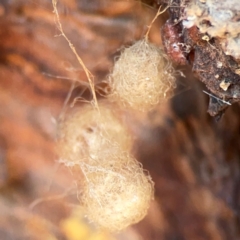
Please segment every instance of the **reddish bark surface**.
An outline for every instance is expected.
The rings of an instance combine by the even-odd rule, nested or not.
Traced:
[[[71,214],[72,204],[78,204],[77,194],[64,194],[74,183],[69,171],[61,166],[55,169],[56,159],[54,149],[57,121],[62,109],[63,103],[69,91],[72,81],[59,79],[53,76],[58,76],[78,79],[82,83],[76,83],[70,102],[76,97],[81,96],[90,99],[90,94],[86,86],[86,78],[63,38],[53,36],[58,35],[50,1],[2,1],[0,7],[0,179],[0,239],[50,239],[49,236],[59,239],[68,239],[61,227],[61,222]],[[152,204],[148,216],[132,228],[146,240],[220,240],[239,239],[239,196],[240,180],[239,167],[240,145],[239,137],[240,123],[239,116],[240,110],[238,105],[233,105],[218,123],[207,115],[206,97],[202,92],[202,86],[192,76],[190,69],[185,69],[186,79],[179,78],[179,86],[171,102],[160,106],[143,119],[139,117],[137,127],[134,129],[137,135],[135,154],[150,173],[155,183],[155,200]],[[135,2],[115,1],[72,1],[59,2],[59,10],[62,23],[66,33],[70,38],[86,64],[95,76],[96,83],[101,83],[106,77],[120,46],[132,42],[143,35],[154,14],[153,10],[142,6]],[[155,43],[161,43],[159,26],[155,25],[150,37]],[[132,239],[129,232],[116,237],[120,239]],[[34,207],[30,204],[36,200],[40,202]],[[195,59],[202,56],[195,54]],[[135,122],[129,124],[134,127]]]

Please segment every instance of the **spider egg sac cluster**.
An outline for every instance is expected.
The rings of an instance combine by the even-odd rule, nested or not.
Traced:
[[[95,109],[90,105],[85,105],[81,108],[76,110],[75,113],[69,115],[67,119],[60,125],[59,135],[57,144],[60,161],[70,168],[74,169],[76,180],[79,180],[81,188],[81,201],[86,211],[88,218],[99,226],[107,229],[111,231],[119,231],[130,225],[139,221],[146,215],[150,202],[153,197],[153,183],[149,175],[144,172],[139,162],[130,155],[132,141],[129,131],[120,120],[117,114],[105,103],[99,102],[99,111]]]

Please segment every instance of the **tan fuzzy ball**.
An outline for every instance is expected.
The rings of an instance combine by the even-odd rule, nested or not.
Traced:
[[[119,231],[130,225],[138,222],[145,217],[151,201],[153,197],[153,184],[150,177],[144,174],[142,167],[135,159],[123,153],[121,156],[117,156],[111,160],[111,165],[106,158],[104,162],[99,159],[99,161],[92,165],[87,165],[85,164],[81,166],[82,169],[86,178],[84,185],[83,195],[82,199],[88,218],[99,226],[114,232]]]
[[[175,78],[173,69],[160,48],[156,46],[144,39],[136,42],[134,45],[124,49],[119,58],[115,63],[112,73],[109,78],[111,89],[112,87],[112,92],[108,98],[119,101],[125,105],[138,110],[147,111],[160,102],[168,98],[172,93],[172,91],[175,86]]]
[[[105,158],[110,155],[114,156],[123,151],[129,152],[132,146],[132,140],[128,130],[122,123],[116,113],[104,103],[99,102],[99,111],[90,105],[85,105],[81,108],[75,111],[75,113],[69,115],[67,119],[60,124],[57,145],[57,151],[61,162],[68,166],[73,166],[80,161],[87,162],[91,161],[97,158]]]

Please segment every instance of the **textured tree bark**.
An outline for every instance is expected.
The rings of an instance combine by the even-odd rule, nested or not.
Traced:
[[[51,236],[57,239],[69,239],[63,232],[61,222],[71,214],[73,204],[78,205],[77,194],[64,194],[69,187],[74,185],[70,173],[61,166],[54,172],[56,159],[54,151],[54,142],[57,131],[57,122],[73,81],[60,78],[64,77],[77,80],[69,102],[72,103],[76,97],[83,97],[88,100],[92,99],[86,77],[63,38],[54,36],[59,34],[55,23],[51,4],[47,1],[1,1],[0,10],[0,169],[0,239],[46,239]],[[133,227],[134,231],[145,239],[223,240],[240,239],[239,232],[239,157],[240,153],[239,130],[240,125],[239,116],[240,110],[238,105],[232,105],[218,124],[206,114],[206,97],[202,92],[202,85],[193,79],[191,72],[187,67],[184,71],[188,78],[179,78],[179,86],[171,102],[160,106],[143,118],[136,116],[137,128],[134,122],[129,123],[137,135],[135,154],[150,173],[155,183],[155,200],[152,204],[148,215],[142,222]],[[72,1],[59,1],[59,11],[64,30],[95,77],[95,83],[102,87],[118,49],[123,44],[128,44],[142,36],[155,13],[152,9],[146,8],[136,2],[116,1]],[[155,24],[149,37],[160,45],[160,28]],[[129,231],[115,238],[122,239],[130,239]],[[30,204],[38,199],[39,204]]]
[[[169,4],[169,19],[162,28],[162,35],[164,46],[172,61],[179,65],[188,64],[192,65],[192,70],[196,76],[206,87],[210,91],[209,95],[210,97],[208,111],[211,116],[215,116],[218,120],[231,103],[239,102],[239,83],[240,79],[239,70],[239,61],[237,53],[239,48],[238,42],[233,46],[237,48],[230,53],[231,48],[229,42],[232,41],[235,43],[235,37],[230,34],[231,30],[234,32],[239,30],[239,24],[237,20],[239,17],[239,7],[237,2],[232,1],[228,2],[224,1],[189,1],[187,0],[183,1],[175,0],[170,2],[163,0],[162,3]],[[225,13],[235,16],[231,19],[221,20]],[[211,32],[212,28],[214,29],[214,35],[212,36],[207,32]],[[196,19],[196,24],[191,24],[191,19]],[[215,26],[214,19],[217,19],[219,26]],[[232,24],[236,27],[224,27]]]

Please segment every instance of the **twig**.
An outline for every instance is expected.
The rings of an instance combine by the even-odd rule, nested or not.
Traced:
[[[214,95],[207,92],[203,90],[204,93],[216,99],[217,100],[218,100],[226,104],[231,105],[231,103],[221,99],[215,96]]]
[[[168,5],[164,10],[160,11],[162,6],[160,6],[155,16],[152,21],[148,27],[148,29],[145,35],[145,39],[148,40],[148,36],[152,26],[155,21],[159,15],[160,15],[166,11],[169,7]]]
[[[68,38],[64,32],[63,29],[62,25],[60,21],[60,17],[57,8],[57,0],[52,0],[53,7],[54,11],[53,11],[55,15],[56,19],[56,23],[59,30],[61,34],[60,35],[64,37],[66,41],[67,41],[70,48],[76,57],[79,63],[82,67],[86,75],[89,82],[90,87],[92,92],[93,98],[93,104],[99,111],[97,99],[95,91],[94,83],[93,82],[93,78],[94,78],[92,74],[88,68],[85,65],[83,61],[79,55],[78,54],[74,46],[70,40]]]
[[[76,78],[72,78],[64,76],[53,75],[45,72],[42,72],[42,74],[48,77],[53,78],[59,79],[62,80],[67,80],[75,82],[79,82],[81,85],[89,86],[89,83],[88,83],[84,81],[82,81]]]
[[[67,190],[63,193],[55,196],[47,197],[45,197],[39,198],[35,200],[29,205],[29,209],[32,210],[38,205],[44,202],[53,201],[59,200],[64,198],[68,196],[71,193],[69,192],[73,190],[76,188],[72,187],[68,189],[65,189]]]

